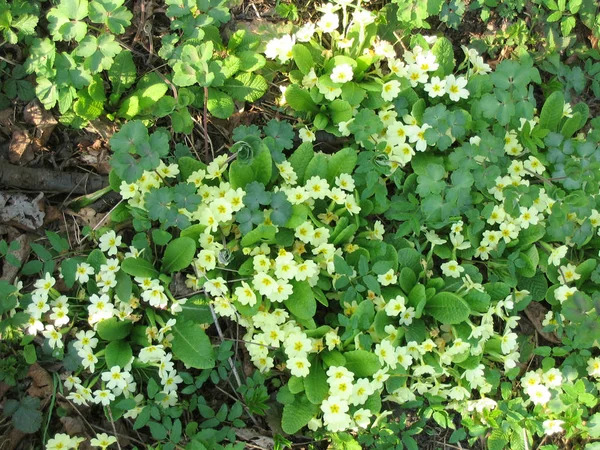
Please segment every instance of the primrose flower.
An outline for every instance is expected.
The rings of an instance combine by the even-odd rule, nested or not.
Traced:
[[[55,284],[56,280],[52,277],[50,273],[46,273],[44,278],[38,280],[34,283],[34,287],[38,290],[47,293]]]
[[[99,237],[99,247],[101,251],[106,252],[109,256],[113,256],[117,254],[118,248],[122,242],[122,237],[116,235],[115,231],[111,230]]]
[[[45,450],[65,450],[76,449],[83,440],[85,440],[84,438],[74,437],[70,437],[68,434],[58,433],[51,439],[49,439],[46,445]]]
[[[305,377],[309,375],[311,365],[307,358],[303,356],[299,356],[295,357],[289,358],[287,362],[287,366],[290,370],[291,375],[299,377]]]
[[[333,12],[329,12],[324,14],[317,23],[318,29],[322,32],[331,33],[337,30],[339,26],[339,18],[338,14]]]
[[[444,275],[449,277],[456,278],[460,278],[462,272],[464,272],[464,268],[459,265],[456,261],[452,260],[441,265],[441,269]]]
[[[400,92],[400,83],[395,80],[391,80],[383,85],[381,94],[382,98],[386,101],[393,101],[397,97]]]
[[[309,42],[315,32],[315,24],[309,22],[305,24],[296,32],[295,36],[298,42]]]
[[[314,142],[316,138],[316,137],[315,133],[310,130],[306,127],[304,127],[299,130],[299,135],[300,139],[304,142]]]
[[[468,98],[469,92],[465,87],[467,84],[467,79],[463,77],[459,77],[457,78],[452,75],[448,75],[445,79],[446,84],[445,86],[446,92],[449,96],[452,101],[457,101]]]
[[[99,447],[103,450],[107,449],[112,444],[117,442],[116,437],[107,435],[106,433],[98,433],[95,438],[90,439],[90,444],[95,447]]]
[[[555,420],[549,419],[551,420],[545,420],[543,423],[544,432],[546,435],[550,435],[558,433],[561,433],[565,430],[561,427],[564,423],[564,421],[560,420]]]
[[[265,51],[265,57],[272,59],[278,59],[282,63],[286,62],[292,58],[292,48],[295,43],[295,37],[289,35],[285,35],[280,38],[275,38],[269,41],[266,46]]]
[[[342,84],[352,80],[353,76],[353,70],[351,65],[345,63],[334,67],[330,76],[330,79],[335,83]]]
[[[446,80],[441,80],[439,77],[435,76],[431,78],[430,82],[424,85],[424,89],[428,94],[432,98],[444,96],[446,92]]]
[[[94,274],[94,270],[92,266],[87,263],[83,262],[78,264],[76,270],[75,275],[76,281],[82,284],[89,282],[89,276]]]

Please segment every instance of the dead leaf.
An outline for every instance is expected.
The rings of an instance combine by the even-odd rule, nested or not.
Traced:
[[[42,148],[48,141],[58,122],[51,113],[43,108],[37,99],[27,104],[26,106],[23,115],[25,122],[35,126],[34,151]]]
[[[275,446],[273,438],[264,435],[252,429],[246,428],[244,429],[235,429],[235,431],[237,438],[243,441],[248,442],[253,444],[253,448],[258,448],[262,450],[272,450]]]
[[[32,231],[37,229],[43,225],[45,214],[43,209],[44,205],[42,201],[44,193],[40,193],[36,198],[32,199],[25,195],[20,193],[12,193],[0,192],[0,223],[10,224],[16,227]]]
[[[100,174],[109,174],[111,169],[109,160],[110,158],[110,150],[104,145],[104,141],[100,140],[96,140],[92,143],[85,141],[81,142],[78,146],[80,150],[79,159],[83,164],[93,166]]]
[[[8,156],[11,163],[15,163],[24,164],[30,161],[34,158],[34,154],[31,148],[32,139],[27,131],[18,129],[14,131],[9,146]]]
[[[39,364],[35,363],[29,367],[27,376],[32,379],[32,384],[27,391],[30,396],[41,399],[41,407],[43,408],[53,394],[53,380],[51,375],[43,368]]]
[[[14,126],[14,112],[13,108],[8,108],[0,111],[0,132],[7,133],[7,137],[12,130]]]
[[[546,340],[552,343],[559,344],[562,342],[553,331],[551,333],[543,331],[542,323],[548,311],[544,306],[537,302],[530,302],[525,311],[527,317],[533,325],[538,333]]]
[[[89,207],[85,207],[76,212],[70,209],[66,209],[65,213],[81,220],[77,221],[85,225],[89,226],[93,228],[103,219],[104,214],[97,214],[93,208]]]
[[[0,435],[0,450],[15,450],[26,435],[26,434],[19,430],[13,427],[10,431],[6,432],[2,435]]]
[[[59,418],[63,426],[66,433],[70,436],[80,436],[84,434],[86,429],[83,420],[79,417],[73,417],[67,416]]]

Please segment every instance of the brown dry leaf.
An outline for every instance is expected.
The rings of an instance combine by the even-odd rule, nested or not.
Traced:
[[[546,340],[552,343],[559,344],[561,343],[561,341],[554,332],[550,333],[543,331],[542,323],[548,311],[547,309],[537,302],[530,302],[525,311],[526,315],[533,325],[538,333]]]
[[[93,208],[89,207],[85,207],[76,212],[67,208],[64,213],[70,215],[81,220],[77,221],[93,228],[103,219],[103,214],[97,214]]]
[[[235,429],[235,431],[237,438],[243,441],[248,442],[253,444],[253,448],[259,448],[262,450],[272,450],[275,446],[273,438],[264,435],[252,429],[245,428],[243,429]]]
[[[0,450],[15,450],[26,435],[26,434],[19,430],[13,427],[10,431],[6,432],[2,435],[0,435]]]
[[[85,432],[85,426],[83,420],[79,417],[73,417],[67,416],[59,418],[63,426],[66,433],[70,436],[82,436]]]
[[[117,130],[117,127],[115,123],[111,122],[104,118],[100,118],[89,122],[91,123],[85,128],[85,130],[98,135],[107,142]],[[138,4],[138,2],[135,3]]]
[[[51,375],[43,368],[39,364],[35,363],[29,367],[27,376],[32,379],[32,384],[27,391],[30,396],[41,399],[41,406],[43,407],[51,397],[53,392],[53,380]]]
[[[19,236],[16,240],[19,244],[19,248],[15,251],[9,252],[11,254],[23,265],[27,260],[31,251],[29,244],[30,238],[28,234],[24,234]],[[5,261],[2,267],[2,275],[0,276],[0,280],[8,281],[11,285],[14,281],[18,273],[20,268],[8,263]]]
[[[24,130],[17,129],[13,133],[11,141],[10,141],[8,154],[10,162],[14,164],[18,163],[21,164],[25,164],[34,158],[34,154],[31,146],[32,140],[28,132]]]
[[[93,166],[100,174],[109,174],[111,169],[109,160],[110,158],[110,153],[109,149],[105,147],[103,140],[96,140],[91,144],[85,141],[78,145],[80,152],[79,159],[83,164]]]
[[[10,134],[14,126],[14,112],[13,108],[8,108],[0,111],[0,132],[4,134],[10,135]]]
[[[43,225],[45,215],[43,199],[43,193],[40,193],[36,198],[32,199],[25,195],[20,193],[12,193],[0,192],[0,223],[4,223],[12,225],[18,228],[29,230],[36,230]]]
[[[34,135],[34,150],[39,150],[47,143],[54,129],[58,123],[51,113],[43,108],[37,99],[27,104],[22,115],[26,123],[33,125],[36,127]]]

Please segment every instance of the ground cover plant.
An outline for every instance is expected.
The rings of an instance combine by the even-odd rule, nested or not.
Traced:
[[[53,3],[0,3],[0,19],[6,53],[1,101],[14,107],[33,98],[56,115],[66,135],[109,129],[94,146],[106,148],[106,186],[98,192],[63,201],[70,216],[82,218],[111,195],[114,201],[95,222],[39,229],[36,242],[19,237],[1,240],[0,319],[0,395],[2,442],[9,448],[73,449],[77,448],[228,449],[259,448],[411,449],[432,448],[591,450],[600,448],[599,378],[600,250],[600,119],[596,118],[598,84],[598,12],[590,2],[472,3],[483,23],[501,16],[515,21],[522,9],[550,10],[565,39],[579,26],[589,41],[540,49],[541,34],[532,33],[505,58],[495,59],[497,47],[460,42],[429,29],[432,18],[459,29],[465,5],[460,2],[399,2],[378,6],[341,0],[317,5],[313,16],[301,5],[281,3],[270,9],[281,16],[270,25],[250,26],[234,19],[245,8],[218,0],[170,1],[149,11],[122,1],[61,0]],[[35,216],[29,209],[1,221],[11,224]],[[20,160],[13,135],[9,157]],[[13,206],[0,192],[6,212]]]

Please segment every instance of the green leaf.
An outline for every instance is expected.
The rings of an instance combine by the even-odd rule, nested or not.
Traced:
[[[464,299],[450,292],[440,292],[430,299],[425,306],[425,311],[443,324],[458,324],[466,320],[469,316],[471,309]]]
[[[261,241],[273,241],[277,232],[277,228],[275,226],[271,225],[260,224],[258,227],[253,230],[242,237],[240,244],[243,247],[248,247],[256,244]]]
[[[163,262],[162,267],[162,271],[166,273],[171,273],[180,271],[188,267],[192,262],[195,256],[196,248],[196,244],[194,240],[188,237],[180,237],[170,242],[165,250],[162,260]]]
[[[108,75],[109,79],[112,84],[112,91],[111,98],[118,98],[130,87],[134,84],[137,76],[136,67],[134,63],[132,53],[129,51],[123,51],[116,56],[113,64],[108,71]]]
[[[40,429],[42,422],[42,414],[39,409],[40,405],[40,399],[27,396],[20,401],[16,409],[12,414],[12,422],[15,427],[22,432],[28,434],[36,433]]]
[[[127,337],[130,333],[133,325],[131,321],[125,320],[121,321],[114,317],[109,319],[103,320],[98,323],[97,328],[98,335],[104,340],[109,341],[115,341],[122,340]]]
[[[235,105],[232,98],[228,95],[222,91],[217,89],[212,88],[208,88],[208,93],[207,106],[210,113],[216,117],[222,119],[227,119],[233,114]]]
[[[113,34],[120,34],[124,33],[126,28],[130,25],[133,15],[127,8],[123,6],[124,0],[93,0],[89,6],[89,17],[92,22],[104,24]]]
[[[284,301],[284,304],[291,313],[298,318],[304,320],[308,320],[312,318],[316,312],[316,302],[313,290],[307,281],[290,281],[293,288],[293,292],[288,299]]]
[[[313,158],[315,153],[312,144],[307,142],[300,145],[296,149],[293,153],[288,159],[298,177],[299,180],[304,180],[306,170],[310,162]]]
[[[564,94],[560,91],[555,91],[546,99],[540,115],[539,127],[551,130],[552,131],[556,131],[563,116],[564,100]]]
[[[342,355],[345,357],[346,361],[345,367],[354,373],[356,377],[367,377],[371,376],[381,368],[381,365],[378,357],[374,353],[363,350],[354,350],[352,351],[346,352]]]
[[[135,277],[152,278],[159,278],[160,273],[153,265],[153,264],[146,260],[141,258],[126,258],[122,263],[121,268],[125,273]]]
[[[120,366],[118,367],[123,368],[129,363],[133,356],[132,349],[128,342],[121,340],[114,340],[108,344],[105,349],[105,357],[108,370],[115,366]]]
[[[322,364],[319,360],[315,360],[311,365],[309,375],[304,380],[304,385],[307,398],[312,404],[320,405],[325,398],[327,397],[329,388],[327,382],[327,376]]]
[[[48,28],[55,41],[60,40],[75,40],[79,42],[86,36],[87,30],[87,24],[81,21],[86,18],[88,14],[88,0],[62,0],[56,8],[52,8],[48,13]]]
[[[92,35],[87,35],[80,43],[75,51],[75,55],[85,58],[83,66],[93,74],[108,69],[112,66],[114,58],[122,49],[119,43],[115,41],[114,34],[106,33],[101,35],[97,38]]]
[[[357,152],[354,148],[346,147],[333,154],[329,159],[327,167],[327,179],[332,185],[335,178],[341,174],[351,174],[356,166],[357,161],[358,159]]]
[[[311,52],[305,45],[301,44],[295,44],[292,48],[292,57],[298,68],[304,75],[308,74],[313,67],[314,69],[314,63]]]
[[[290,107],[296,111],[301,112],[307,112],[316,113],[318,112],[318,108],[314,101],[313,101],[309,92],[303,89],[299,86],[295,84],[290,84],[287,88],[285,92],[285,96],[286,102]]]
[[[190,367],[201,369],[211,369],[215,364],[214,351],[210,340],[203,329],[199,324],[189,321],[182,321],[178,320],[173,327],[172,332],[173,336],[172,347],[173,354],[185,364]]]
[[[444,37],[438,37],[431,50],[431,51],[436,57],[439,67],[433,74],[442,78],[452,73],[455,65],[453,47],[451,41]]]
[[[285,433],[292,435],[296,433],[301,429],[308,424],[308,422],[319,412],[319,407],[309,402],[305,395],[295,398],[294,403],[286,404],[283,409],[282,420],[282,428]]]

